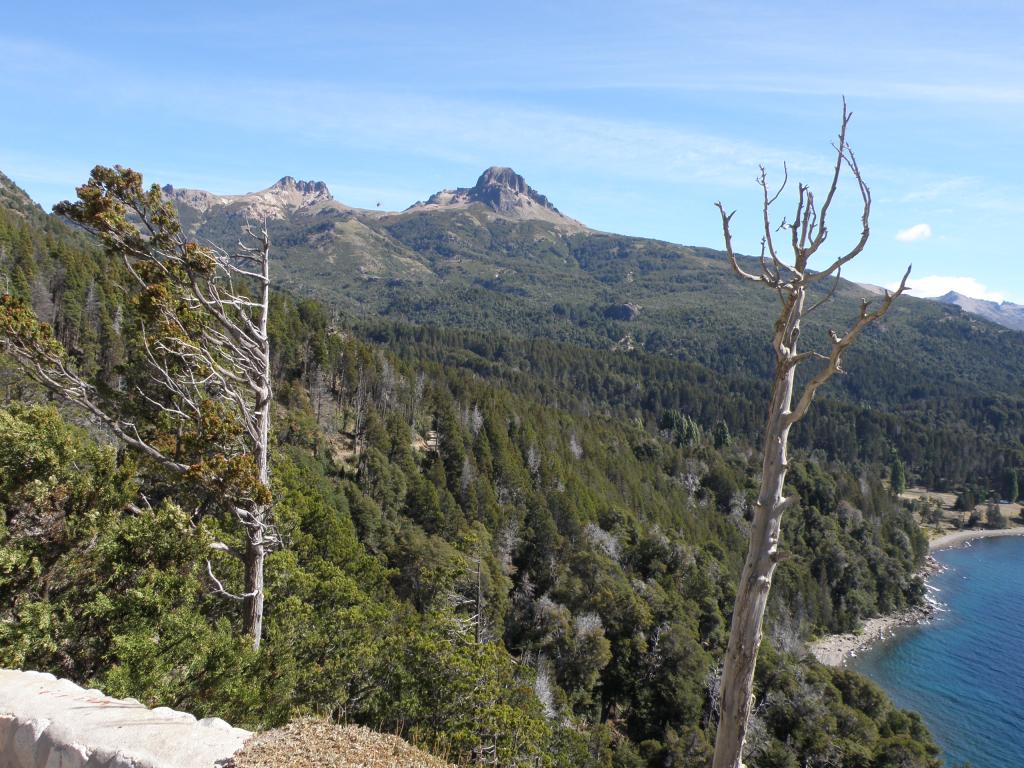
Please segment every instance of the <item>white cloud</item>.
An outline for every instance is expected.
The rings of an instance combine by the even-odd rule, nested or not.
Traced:
[[[937,297],[953,291],[972,298],[990,301],[1001,302],[1005,300],[1005,294],[998,291],[992,291],[973,277],[963,276],[948,276],[932,275],[918,278],[911,278],[908,282],[909,289],[918,297]],[[896,283],[886,286],[891,290],[897,288]]]
[[[896,239],[903,242],[911,242],[930,238],[932,234],[932,228],[926,223],[920,223],[899,231],[896,235]]]

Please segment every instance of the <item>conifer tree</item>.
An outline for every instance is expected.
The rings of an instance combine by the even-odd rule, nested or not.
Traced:
[[[891,466],[890,477],[890,484],[892,492],[897,496],[901,494],[905,491],[907,486],[905,466],[899,456],[895,455]]]
[[[137,364],[128,391],[90,381],[47,325],[39,322],[17,284],[13,295],[0,296],[0,342],[4,351],[20,362],[30,376],[56,394],[86,411],[125,444],[162,469],[201,489],[195,511],[197,517],[214,511],[234,520],[242,534],[242,547],[219,544],[219,551],[237,556],[244,566],[244,591],[238,595],[227,590],[207,560],[207,573],[215,592],[242,602],[242,625],[258,649],[262,632],[264,558],[276,539],[270,519],[271,501],[269,466],[271,375],[268,327],[270,296],[269,262],[270,242],[266,227],[245,226],[247,240],[233,254],[189,240],[183,233],[175,211],[156,185],[144,189],[141,175],[129,168],[96,166],[88,182],[77,189],[79,201],[58,203],[54,211],[98,236],[109,257],[122,261],[134,282],[137,331],[133,340]]]

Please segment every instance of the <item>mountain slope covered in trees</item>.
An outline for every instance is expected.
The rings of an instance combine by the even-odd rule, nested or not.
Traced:
[[[656,391],[690,384],[696,371],[703,370],[730,382],[719,395],[741,392],[745,403],[771,374],[770,324],[777,311],[774,298],[736,278],[722,252],[593,231],[566,217],[509,169],[490,169],[471,187],[437,195],[398,214],[350,209],[331,200],[325,186],[295,198],[294,181],[286,178],[266,192],[198,204],[194,191],[168,190],[195,236],[228,244],[247,215],[267,214],[275,240],[280,284],[300,294],[321,298],[345,317],[365,324],[374,316],[391,323],[439,326],[448,339],[456,328],[474,353],[502,346],[492,338],[556,341],[575,359],[559,373],[564,379],[577,376],[579,360],[595,349],[594,366],[617,367],[641,392],[654,419],[664,408]],[[905,296],[878,326],[869,330],[843,361],[849,375],[835,378],[820,394],[832,402],[797,431],[797,439],[839,461],[883,461],[896,450],[915,480],[935,489],[951,489],[966,482],[993,488],[1006,471],[1024,468],[1024,336],[934,301]],[[807,343],[825,346],[828,329],[847,327],[866,292],[861,286],[840,280],[834,295],[804,329]],[[756,408],[737,418],[722,415],[734,429],[749,433],[758,428]],[[545,216],[538,217],[534,198],[543,199]],[[267,195],[279,202],[267,208]]]
[[[0,532],[0,664],[45,669],[122,694],[262,727],[311,711],[405,733],[436,752],[468,763],[483,756],[504,765],[704,766],[715,727],[715,686],[758,468],[756,423],[763,391],[747,368],[723,377],[714,363],[636,351],[608,354],[586,323],[562,317],[571,333],[555,343],[456,329],[432,329],[335,313],[317,301],[278,293],[271,314],[275,401],[274,513],[284,546],[268,557],[265,643],[258,654],[239,636],[235,608],[211,592],[205,566],[213,540],[234,545],[232,529],[214,517],[195,518],[193,490],[112,446],[110,436],[71,409],[61,413],[8,361],[1,361]],[[922,534],[883,483],[890,457],[815,450],[810,438],[794,460],[790,484],[802,499],[783,530],[786,554],[772,595],[770,642],[762,651],[750,765],[936,766],[935,748],[918,717],[897,710],[876,687],[851,672],[825,669],[806,657],[801,640],[815,632],[852,630],[861,618],[919,601],[923,585],[914,575],[927,550]],[[12,294],[49,322],[78,365],[105,386],[117,388],[132,376],[134,296],[118,265],[82,236],[44,214],[6,181],[0,217],[0,267]],[[871,429],[900,417],[837,401],[832,429]],[[291,256],[285,231],[277,233],[284,265]],[[237,589],[241,573],[225,569],[227,586]]]

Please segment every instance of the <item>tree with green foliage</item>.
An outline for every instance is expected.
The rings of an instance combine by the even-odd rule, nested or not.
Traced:
[[[712,435],[715,447],[720,449],[730,446],[732,439],[728,426],[724,420],[720,420],[716,422],[712,431]]]
[[[986,522],[989,528],[998,529],[1005,529],[1009,525],[1007,517],[1003,512],[999,503],[995,500],[990,500],[986,506]]]
[[[972,488],[966,488],[959,492],[956,496],[954,507],[954,511],[967,512],[973,511],[978,501]]]
[[[1001,499],[1005,500],[1010,503],[1015,503],[1020,496],[1018,471],[1012,468],[1007,468],[1003,474],[1001,492]]]
[[[234,518],[242,532],[242,547],[220,542],[216,549],[242,559],[245,573],[243,593],[234,595],[215,575],[209,559],[206,572],[216,592],[242,603],[244,630],[258,649],[262,635],[264,559],[275,538],[270,518],[270,414],[272,390],[268,328],[270,287],[269,270],[270,243],[266,228],[245,227],[250,242],[231,254],[187,239],[172,205],[163,199],[158,185],[144,189],[141,175],[129,169],[96,167],[87,183],[77,189],[79,201],[58,203],[54,211],[97,235],[109,257],[122,261],[133,280],[138,321],[134,342],[136,369],[125,392],[94,384],[83,374],[48,325],[41,324],[25,302],[7,294],[0,299],[0,338],[4,351],[20,362],[30,376],[56,394],[83,409],[144,458],[201,490],[195,513],[201,516],[213,507],[217,513]]]
[[[868,240],[871,196],[846,137],[850,114],[844,101],[842,122],[836,147],[836,159],[828,193],[819,208],[809,187],[800,183],[795,217],[782,226],[789,231],[794,262],[783,262],[776,247],[770,209],[785,187],[786,179],[775,193],[770,193],[763,165],[758,179],[763,192],[763,232],[759,272],[751,273],[742,268],[733,249],[730,226],[733,215],[718,202],[726,250],[735,273],[741,278],[763,285],[778,295],[782,305],[771,341],[776,360],[764,437],[762,477],[751,530],[748,553],[738,587],[721,683],[722,697],[713,768],[741,768],[744,741],[752,705],[755,668],[772,577],[777,566],[782,514],[799,501],[796,496],[783,496],[788,465],[788,443],[790,428],[805,416],[819,388],[841,369],[842,357],[866,327],[883,317],[906,288],[909,268],[895,292],[887,291],[879,307],[872,312],[869,299],[863,300],[858,317],[844,335],[830,330],[831,348],[827,355],[814,351],[797,352],[802,321],[831,298],[839,283],[842,267],[862,252]],[[827,219],[844,165],[849,168],[862,199],[861,235],[853,247],[819,272],[811,269],[808,262],[828,238]],[[801,363],[820,361],[820,367],[794,399],[797,370]],[[835,278],[830,289],[808,308],[808,292],[820,281]]]
[[[898,496],[906,490],[907,484],[905,465],[898,455],[894,455],[890,470],[890,487],[893,494]]]
[[[239,716],[255,702],[258,686],[249,673],[252,660],[248,646],[223,619],[212,620],[201,611],[205,589],[202,563],[212,536],[204,527],[193,531],[188,515],[168,500],[153,507],[134,508],[138,487],[133,462],[119,462],[112,446],[97,447],[82,430],[68,426],[53,407],[15,405],[0,412],[0,511],[4,525],[0,529],[0,662],[2,666],[48,670],[84,682],[101,682],[107,693],[136,696],[157,702],[173,702],[207,712],[211,695],[199,678],[181,674],[183,670],[201,670],[208,683],[224,686],[214,694],[220,712]]]
[[[759,432],[756,406],[768,387],[637,350],[627,355],[499,334],[334,317],[316,302],[274,292],[268,326],[274,378],[273,522],[283,545],[266,558],[266,611],[262,646],[254,653],[234,606],[209,592],[210,545],[242,543],[234,515],[212,515],[221,499],[196,480],[129,450],[116,451],[47,409],[14,404],[46,397],[13,362],[0,355],[0,452],[0,665],[32,666],[117,694],[265,729],[310,712],[399,733],[457,763],[596,768],[706,768],[715,731],[714,667],[722,655],[761,461],[751,442]],[[878,694],[845,696],[856,673],[826,670],[804,656],[798,641],[811,633],[854,630],[861,617],[914,605],[924,589],[914,575],[928,548],[911,515],[888,491],[889,434],[914,432],[889,414],[825,402],[816,405],[796,439],[788,481],[802,502],[784,521],[784,555],[776,575],[756,683],[758,723],[749,754],[752,765],[824,765],[841,749],[845,765],[882,766],[889,738],[905,741],[921,755],[935,749],[927,733]],[[126,268],[98,251],[93,240],[25,204],[25,216],[4,208],[0,177],[0,273],[9,274],[11,242],[22,239],[32,260],[32,303],[78,368],[110,396],[159,392],[148,385],[138,293]],[[133,419],[146,439],[171,438],[153,406],[135,394]],[[242,564],[224,556],[215,570],[227,585],[243,584]],[[206,445],[182,432],[183,459],[205,456]],[[713,424],[729,423],[732,441],[715,448]],[[911,441],[900,453],[938,471]],[[102,337],[122,343],[105,364]],[[358,452],[352,451],[353,423],[359,420]]]

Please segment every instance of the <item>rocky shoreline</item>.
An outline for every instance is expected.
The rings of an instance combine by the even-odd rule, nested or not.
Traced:
[[[844,666],[849,659],[866,650],[877,642],[891,638],[899,628],[929,622],[935,613],[942,610],[941,604],[926,594],[924,605],[894,614],[872,618],[865,621],[858,632],[825,636],[810,643],[808,649],[820,663],[830,666]],[[929,550],[933,552],[958,546],[968,546],[974,539],[1009,536],[1024,535],[1024,525],[1002,529],[981,529],[955,530],[929,540]],[[918,573],[927,581],[928,576],[945,568],[929,554],[925,567]]]
[[[848,660],[867,650],[876,643],[893,637],[899,628],[925,623],[931,620],[936,612],[942,610],[940,603],[926,593],[923,605],[893,614],[866,619],[858,632],[841,634],[828,635],[810,643],[808,649],[821,664],[836,667],[845,666]],[[925,566],[919,573],[925,580],[934,573],[944,570],[943,566],[929,554]]]

